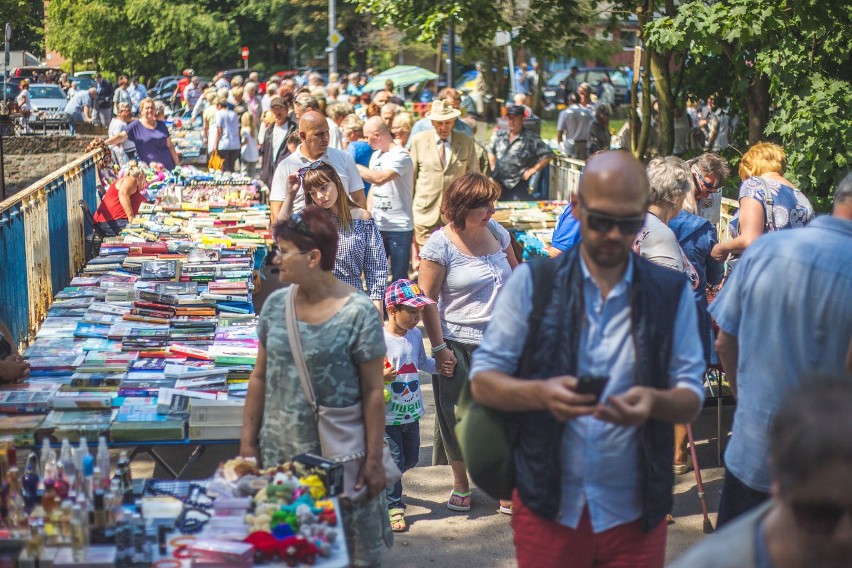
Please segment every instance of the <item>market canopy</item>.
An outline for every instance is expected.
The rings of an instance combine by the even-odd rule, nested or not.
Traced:
[[[377,75],[361,89],[365,92],[370,92],[384,89],[386,81],[390,79],[394,82],[395,88],[403,88],[416,83],[437,79],[438,75],[433,72],[418,66],[406,65],[397,65]]]

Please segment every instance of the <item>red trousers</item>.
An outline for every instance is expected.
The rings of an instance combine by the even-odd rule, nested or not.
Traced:
[[[600,533],[593,533],[588,507],[584,509],[579,523],[576,529],[537,516],[523,504],[515,491],[513,503],[512,525],[514,530],[514,541],[519,568],[664,568],[667,524],[663,521],[649,533],[642,533],[640,520],[620,525]]]

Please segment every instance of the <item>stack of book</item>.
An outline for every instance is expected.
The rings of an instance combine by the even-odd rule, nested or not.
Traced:
[[[241,182],[225,184],[203,201],[201,187],[216,187],[215,178],[202,185],[171,181],[175,188],[189,188],[188,199],[177,204],[144,206],[120,236],[105,239],[98,255],[57,295],[34,341],[23,354],[31,364],[31,376],[26,386],[0,388],[0,431],[31,442],[35,431],[41,436],[96,439],[98,434],[107,433],[114,441],[181,440],[188,436],[187,422],[194,427],[194,439],[239,439],[243,400],[258,351],[257,324],[252,296],[254,272],[262,266],[269,244],[268,211]],[[209,405],[228,402],[219,413]]]

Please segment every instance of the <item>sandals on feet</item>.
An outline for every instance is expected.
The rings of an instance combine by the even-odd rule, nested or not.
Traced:
[[[505,515],[512,515],[512,506],[511,504],[507,506],[501,504],[498,508],[498,512]]]
[[[462,512],[470,511],[471,507],[471,492],[462,492],[453,490],[447,504],[448,509],[455,511]]]
[[[405,532],[407,529],[407,524],[405,518],[405,509],[401,508],[394,508],[389,510],[389,513],[391,528],[393,532]]]

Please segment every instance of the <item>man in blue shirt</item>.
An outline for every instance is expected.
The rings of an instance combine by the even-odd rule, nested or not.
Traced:
[[[704,364],[694,304],[688,282],[682,274],[652,264],[631,252],[632,241],[643,225],[650,187],[643,165],[625,152],[603,152],[590,159],[572,203],[582,237],[580,245],[547,262],[552,264],[552,292],[531,347],[527,347],[534,275],[528,264],[518,268],[505,286],[471,368],[473,397],[483,405],[514,413],[520,429],[513,454],[517,478],[512,521],[519,568],[570,566],[662,567],[665,560],[666,515],[671,507],[673,443],[673,423],[688,423],[698,414],[704,395],[701,379]],[[578,392],[579,377],[604,387],[599,397]],[[519,376],[518,366],[524,349],[531,349],[531,370],[527,376]]]
[[[812,372],[843,373],[852,331],[852,174],[848,174],[836,188],[833,215],[816,218],[806,228],[764,234],[746,250],[719,295],[708,309],[721,329],[716,345],[728,379],[737,397],[732,436],[725,453],[726,470],[718,520],[720,526],[757,506],[769,498],[771,487],[767,435],[772,418],[786,392],[800,383],[803,377]]]
[[[678,558],[670,568],[849,568],[852,557],[852,412],[852,381],[842,376],[813,376],[789,392],[774,419],[769,435],[773,483],[773,498],[737,519]]]
[[[579,243],[580,239],[580,228],[579,223],[573,214],[573,208],[570,201],[563,211],[559,218],[553,233],[552,240],[549,252],[549,257],[555,257]]]

